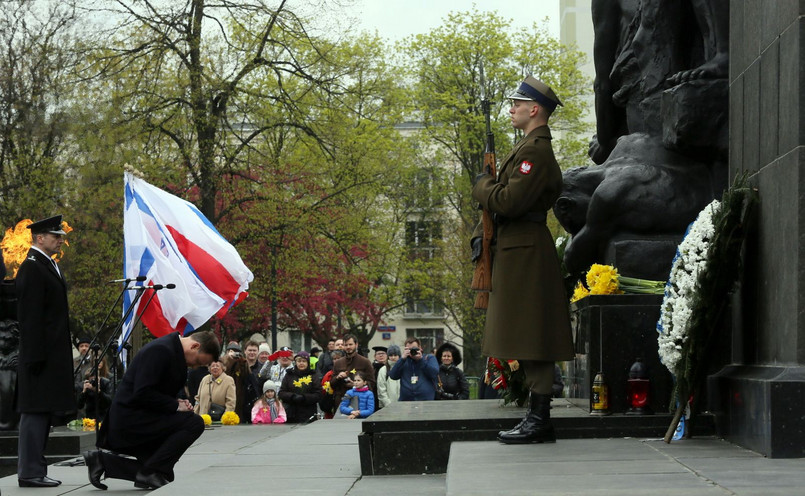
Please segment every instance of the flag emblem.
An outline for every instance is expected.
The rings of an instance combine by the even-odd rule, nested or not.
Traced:
[[[526,175],[530,173],[532,169],[533,165],[533,164],[527,161],[523,161],[521,164],[519,169],[522,174]]]

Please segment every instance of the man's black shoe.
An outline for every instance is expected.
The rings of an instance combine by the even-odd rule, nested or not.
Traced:
[[[527,420],[521,428],[499,434],[497,439],[504,444],[520,444],[543,443],[556,443],[556,438],[555,433],[552,425],[548,424],[542,424],[535,422],[531,422]]]
[[[157,489],[168,484],[169,482],[165,477],[155,473],[153,473],[146,475],[139,471],[136,475],[134,486],[141,489]]]
[[[502,431],[498,433],[497,439],[504,444],[554,443],[556,442],[556,438],[553,426],[550,421],[550,403],[551,399],[550,395],[536,394],[532,393],[529,402],[529,408],[523,421],[510,431]]]
[[[88,475],[90,483],[95,487],[102,490],[106,490],[107,486],[101,483],[101,478],[104,472],[104,470],[100,458],[100,453],[97,451],[87,451],[82,454],[88,469]]]
[[[55,487],[60,485],[62,482],[45,476],[44,477],[28,478],[18,478],[18,483],[19,487]]]

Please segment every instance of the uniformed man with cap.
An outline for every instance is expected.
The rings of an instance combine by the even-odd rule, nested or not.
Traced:
[[[60,252],[65,232],[62,228],[62,216],[58,215],[31,224],[32,245],[18,271],[15,283],[18,302],[18,315],[20,335],[18,371],[17,409],[21,413],[18,446],[18,483],[20,487],[57,487],[61,482],[47,476],[47,465],[44,455],[53,413],[75,412],[76,406],[73,381],[72,341],[70,336],[66,282],[53,256]]]
[[[482,351],[485,356],[518,361],[524,370],[530,393],[527,415],[513,430],[499,432],[498,439],[505,443],[555,442],[555,434],[550,419],[550,407],[555,361],[572,360],[573,351],[567,300],[553,239],[546,225],[546,215],[562,191],[562,174],[553,153],[548,119],[561,102],[552,89],[532,76],[528,76],[509,97],[511,104],[510,112],[512,127],[523,131],[524,136],[501,162],[497,178],[485,172],[477,177],[472,193],[473,198],[494,215],[496,232],[492,247],[492,288],[488,305]],[[472,239],[474,259],[480,255],[480,224]]]

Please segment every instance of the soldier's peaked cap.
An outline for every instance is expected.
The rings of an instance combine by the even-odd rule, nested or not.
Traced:
[[[40,220],[29,225],[27,228],[31,230],[32,234],[43,234],[48,233],[64,235],[67,233],[62,228],[62,215],[57,215],[52,217]]]
[[[535,101],[544,107],[550,112],[554,111],[557,105],[562,106],[562,104],[552,89],[544,83],[529,75],[508,98],[514,100],[528,100]]]

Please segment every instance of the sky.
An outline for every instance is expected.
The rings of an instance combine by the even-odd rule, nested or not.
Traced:
[[[410,35],[424,33],[440,25],[443,18],[451,11],[471,11],[474,5],[479,11],[496,11],[504,18],[511,19],[514,26],[525,27],[549,17],[548,31],[555,37],[559,38],[559,0],[341,0],[341,8],[335,7],[336,12],[330,15],[339,16],[341,22],[355,21],[360,30],[377,31],[382,37],[392,41],[398,41]]]

